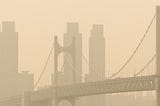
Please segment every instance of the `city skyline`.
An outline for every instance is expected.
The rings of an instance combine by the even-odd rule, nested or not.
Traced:
[[[67,50],[67,48],[70,48],[70,44],[72,49],[68,49],[69,51],[68,50],[69,55],[64,56],[64,65],[65,63],[64,69],[60,71],[61,70],[53,69],[58,71],[57,75],[58,80],[61,80],[60,82],[58,81],[59,84],[57,84],[58,86],[69,85],[76,83],[82,83],[82,76],[79,80],[79,75],[81,76],[81,72],[83,70],[75,70],[78,69],[82,69],[82,65],[78,65],[80,61],[82,63],[83,58],[84,54],[81,54],[82,50],[81,46],[82,44],[82,36],[79,32],[79,24],[77,23],[67,23],[67,33],[64,33],[64,41],[66,42],[62,47],[62,48],[58,46],[60,51],[61,50]],[[105,40],[103,30],[103,25],[101,24],[93,24],[91,31],[90,39],[88,43],[89,43],[89,63],[89,71],[88,75],[85,76],[85,82],[90,82],[105,80],[105,57]],[[1,67],[7,75],[11,73],[12,77],[10,78],[14,78],[15,75],[18,74],[18,69],[16,68],[18,63],[17,59],[18,57],[18,43],[18,34],[15,30],[15,26],[14,22],[8,22],[3,22],[2,25],[2,36],[1,40],[6,42],[1,42],[1,48],[3,52],[7,52],[5,54],[9,56],[4,57],[3,55],[2,63],[0,64],[4,64],[2,66],[8,65],[9,67]],[[98,99],[103,100],[104,97],[104,102],[106,101],[104,96],[94,96],[94,98],[92,97],[86,97],[91,99],[90,103],[92,103],[92,100],[95,101],[95,106],[97,102],[98,104],[103,102],[98,101]],[[69,72],[75,71],[75,72],[79,71],[80,73],[75,75],[77,76],[74,83],[73,79],[67,81],[68,78],[72,78],[73,73]],[[67,61],[68,64],[66,64],[65,59],[69,57],[73,60],[69,62]],[[56,45],[57,45],[56,42],[60,42],[55,39],[54,37],[54,49],[57,50],[59,49],[55,49]],[[10,63],[7,63],[3,62],[10,59],[7,57],[11,57],[9,58],[13,60],[9,62]],[[8,43],[7,43],[12,37],[16,39],[12,39],[12,44]],[[79,101],[82,101],[87,100],[88,102],[87,104],[89,105],[89,99],[83,99]],[[8,70],[6,69],[11,67],[10,66],[13,66],[13,68]],[[80,57],[82,58],[77,58],[73,55]],[[24,72],[24,76],[26,74],[27,76],[27,72]],[[15,68],[14,72],[10,71]],[[56,57],[54,56],[54,62],[56,61],[55,59]],[[59,65],[54,64],[54,67]],[[79,67],[75,67],[75,69],[74,70],[74,65]],[[99,77],[104,78],[102,79],[98,79]],[[41,76],[39,77],[43,80],[44,80]],[[154,17],[151,22],[156,18]],[[73,41],[75,40],[71,38],[76,38],[75,41]],[[73,49],[73,48],[76,44],[75,49]],[[53,58],[49,57],[52,61]],[[55,83],[51,83],[54,85],[55,87]],[[4,46],[6,48],[3,50]],[[60,60],[57,57],[58,61]],[[88,60],[85,57],[86,61]],[[74,58],[75,60],[75,65],[74,62]],[[6,78],[9,77],[9,76],[6,76]],[[61,81],[65,81],[66,82],[61,82]],[[11,52],[7,51],[11,50]],[[54,51],[55,55],[56,51]],[[33,84],[33,80],[31,83]],[[30,90],[30,86],[28,86]],[[36,87],[38,86],[34,86],[34,88]],[[21,88],[19,89],[23,89],[25,88]],[[153,96],[153,92],[152,95],[150,96]],[[13,35],[13,36],[10,35],[14,34]],[[13,55],[17,55],[17,56],[15,56]],[[1,80],[4,81],[4,79]],[[46,87],[42,88],[45,89],[45,88]],[[80,53],[81,55],[78,54]],[[3,70],[2,73],[3,75]],[[18,84],[17,87],[19,86]]]
[[[15,0],[14,2],[3,1],[0,5],[0,12],[2,12],[0,27],[0,76],[0,84],[1,88],[0,93],[0,105],[7,106],[61,106],[103,106],[130,105],[144,105],[148,106],[153,105],[160,106],[160,90],[158,80],[160,72],[160,60],[158,59],[160,56],[160,29],[160,1],[139,1],[137,0],[130,2],[126,0],[118,1],[92,0],[84,1],[86,0],[78,1],[68,0],[67,2],[63,0],[59,1],[51,0],[42,1],[34,0],[24,0],[23,2],[19,0]]]
[[[20,47],[19,52],[19,62],[20,60],[19,69],[22,70],[29,70],[35,74],[35,79],[37,79],[43,66],[53,41],[54,33],[62,38],[64,32],[66,32],[64,27],[67,22],[78,22],[80,27],[80,31],[83,35],[84,39],[83,40],[84,54],[88,56],[88,51],[87,40],[90,34],[91,24],[104,24],[104,35],[106,39],[106,53],[108,53],[106,56],[107,70],[112,70],[110,71],[115,72],[121,65],[120,63],[124,62],[127,56],[129,57],[130,54],[135,47],[138,41],[141,37],[155,12],[155,5],[160,4],[158,0],[154,1],[147,1],[141,0],[143,1],[136,0],[131,2],[126,0],[118,1],[95,1],[90,5],[91,1],[89,0],[75,1],[71,0],[66,3],[65,1],[53,1],[49,0],[45,1],[37,2],[37,0],[28,0],[23,2],[18,0],[10,1],[10,5],[6,0],[0,4],[1,20],[12,20],[16,22],[16,31],[18,31],[20,35],[19,38]],[[129,42],[131,46],[126,46],[127,42]],[[123,52],[124,49],[128,52]],[[127,28],[129,30],[124,30]],[[117,56],[117,51],[119,53]],[[41,30],[41,33],[38,31]]]

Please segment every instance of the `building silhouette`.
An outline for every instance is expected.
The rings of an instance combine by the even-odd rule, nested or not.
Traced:
[[[0,70],[0,88],[1,86],[0,94],[0,98],[7,97],[11,96],[20,95],[24,92],[23,91],[33,90],[33,74],[29,74],[28,71],[23,71],[20,73],[19,74],[18,65],[18,32],[15,31],[15,23],[10,21],[5,21],[7,22],[2,22],[2,28],[0,34]]]
[[[74,66],[73,62],[72,58],[73,59],[70,55],[71,54],[65,53],[64,54],[64,76],[65,80],[64,80],[66,85],[69,84],[73,84],[74,80],[72,74],[73,76],[73,71],[75,71],[75,83],[79,83],[82,82],[82,35],[79,31],[79,24],[77,23],[67,23],[67,31],[64,35],[63,44],[64,47],[66,47],[70,45],[72,42],[74,38],[75,40],[75,49],[76,47],[75,52],[75,69]]]
[[[87,83],[88,82],[103,80],[105,79],[105,39],[103,35],[103,25],[99,24],[95,24],[95,26],[94,24],[91,30],[91,35],[89,39],[89,74],[85,76],[87,77],[85,79]],[[97,96],[92,96],[86,97],[86,106],[105,106],[105,95],[95,95]]]
[[[0,88],[1,86],[0,94],[0,98],[9,97],[18,95],[22,95],[24,93],[25,101],[23,98],[22,104],[26,104],[30,103],[30,92],[23,92],[26,91],[33,91],[33,74],[31,74],[27,71],[23,71],[19,74],[18,65],[18,34],[15,30],[14,22],[2,22],[2,32],[0,28]],[[79,27],[78,23],[67,23],[67,31],[64,35],[64,42],[63,47],[58,47],[57,51],[63,49],[65,49],[61,51],[65,52],[63,56],[64,58],[64,70],[57,73],[58,75],[58,86],[71,84],[72,85],[75,83],[82,83],[82,56],[83,58],[82,49],[82,35],[79,31]],[[107,94],[107,96],[103,95],[99,95],[83,97],[78,97],[74,98],[75,95],[70,98],[65,100],[65,97],[60,99],[66,102],[61,102],[59,106],[70,106],[70,103],[79,106],[115,106],[119,105],[128,106],[136,106],[134,105],[141,106],[143,105],[148,106],[152,106],[156,105],[156,97],[152,96],[156,93],[152,91],[148,92],[144,92],[134,92],[111,94]],[[99,24],[94,24],[91,30],[91,35],[89,39],[89,72],[85,78],[85,82],[95,82],[105,80],[105,40],[103,32],[103,25]],[[46,94],[46,87],[37,90],[36,94],[38,92],[43,94],[39,97],[33,96],[31,99],[36,98],[36,103],[32,101],[37,106],[45,106],[43,105],[51,106],[54,101],[50,101],[54,98],[45,99],[40,97],[48,95],[48,91]],[[75,72],[76,79],[73,79],[73,72]],[[20,102],[14,106],[18,106],[21,104]],[[66,51],[72,49],[72,52],[68,52]],[[53,78],[53,85],[55,85],[54,82],[54,75]],[[75,89],[83,87],[79,86]],[[75,43],[72,43],[74,38]],[[75,64],[73,64],[74,59],[75,59]],[[73,44],[71,47],[68,45]],[[76,84],[74,86],[70,86],[74,88]],[[92,87],[96,89],[96,86]],[[50,93],[52,95],[52,89]],[[63,88],[62,92],[65,91]],[[58,44],[56,41],[56,46]],[[72,54],[73,50],[75,52]],[[38,99],[41,100],[37,102]],[[69,89],[74,90],[70,88]],[[75,53],[75,58],[74,58]],[[87,83],[90,84],[92,83]],[[4,105],[7,106],[9,105]]]

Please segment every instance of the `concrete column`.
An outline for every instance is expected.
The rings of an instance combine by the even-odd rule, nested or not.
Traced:
[[[158,84],[157,82],[158,86],[157,84],[158,88],[156,91],[156,100],[157,98],[156,103],[157,101],[156,105],[159,106],[160,106],[160,89],[159,84],[160,70],[160,6],[157,6],[156,9],[156,53],[157,57],[156,62],[156,74],[158,77]]]

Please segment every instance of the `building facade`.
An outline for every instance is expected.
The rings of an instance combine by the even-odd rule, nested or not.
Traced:
[[[72,42],[73,39],[75,39],[75,49],[76,47],[75,52],[75,69],[74,67],[73,60],[72,56],[68,53],[64,53],[64,74],[65,82],[66,86],[68,84],[73,84],[73,82],[78,83],[80,83],[82,80],[82,35],[79,31],[79,24],[77,23],[67,23],[67,32],[64,34],[63,45],[65,47],[69,46]],[[75,81],[72,80],[74,80],[73,77],[73,71],[75,71]]]
[[[0,88],[1,86],[0,95],[1,93],[0,98],[12,96],[19,95],[23,94],[23,91],[29,90],[33,90],[33,74],[30,74],[26,72],[19,73],[18,66],[18,32],[15,31],[15,23],[10,21],[8,21],[2,23],[2,28],[0,32]]]
[[[104,80],[105,78],[105,39],[103,35],[103,25],[97,24],[95,26],[94,24],[91,30],[91,35],[89,39],[89,72],[87,76],[86,77],[86,82],[90,82]],[[90,96],[86,97],[86,106],[105,106],[105,95],[97,95],[93,96]]]

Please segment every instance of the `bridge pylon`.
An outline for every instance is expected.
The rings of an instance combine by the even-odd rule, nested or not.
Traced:
[[[156,100],[157,98],[156,103],[157,101],[156,106],[160,106],[160,79],[159,81],[160,77],[159,79],[160,75],[160,6],[157,6],[156,9],[156,57],[157,55],[156,60],[156,74],[158,77],[157,85],[156,96]]]
[[[63,47],[59,44],[58,39],[58,38],[56,35],[54,38],[54,74],[55,82],[55,86],[56,86],[60,85],[58,83],[58,55],[59,57],[60,53],[65,52],[67,52],[71,55],[73,63],[73,68],[72,72],[73,70],[72,74],[73,72],[72,78],[73,76],[73,83],[75,83],[75,76],[76,78],[75,69],[75,52],[76,48],[75,43],[75,37],[73,37],[72,42],[69,46],[65,47]]]
[[[70,54],[72,58],[73,69],[72,72],[73,70],[72,74],[73,72],[72,78],[73,76],[73,85],[76,81],[76,77],[75,79],[76,75],[75,68],[75,57],[76,59],[75,54],[76,56],[75,52],[76,50],[75,37],[72,38],[72,41],[70,45],[66,47],[62,47],[59,43],[58,41],[58,37],[56,35],[54,38],[54,78],[55,82],[53,86],[55,86],[55,90],[54,91],[55,95],[53,96],[55,96],[53,102],[54,100],[54,106],[58,106],[59,103],[63,100],[64,100],[64,98],[62,99],[63,98],[59,98],[57,97],[57,93],[56,88],[57,90],[59,85],[58,82],[58,57],[60,54],[61,53],[66,52]],[[72,98],[65,98],[65,100],[66,100],[71,103],[72,106],[75,106],[75,99],[76,101],[75,97],[70,97]]]

